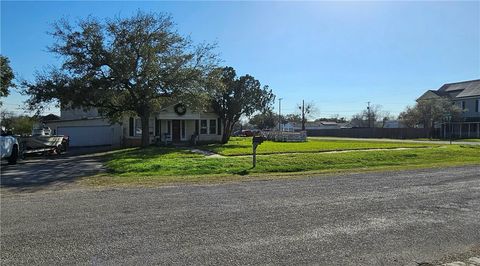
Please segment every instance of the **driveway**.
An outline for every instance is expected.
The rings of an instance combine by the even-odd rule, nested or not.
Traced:
[[[2,195],[1,216],[1,264],[109,264],[173,264],[180,265],[211,264],[230,265],[263,264],[376,265],[412,265],[441,258],[447,255],[465,252],[480,245],[480,166],[396,172],[352,174],[291,180],[258,181],[208,185],[188,185],[154,188],[112,189],[81,189],[34,193],[10,193]]]
[[[41,190],[62,189],[71,186],[78,178],[95,174],[104,170],[101,160],[102,151],[112,149],[109,147],[92,147],[90,148],[77,148],[69,150],[66,154],[42,156],[28,157],[24,160],[19,160],[16,165],[9,165],[2,161],[1,170],[1,188],[4,189],[17,192],[22,191],[29,192]]]

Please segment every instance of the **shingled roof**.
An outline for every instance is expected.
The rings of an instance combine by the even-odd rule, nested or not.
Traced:
[[[478,80],[474,80],[452,83],[445,84],[437,91],[441,94],[448,93],[459,92],[459,94],[454,98],[459,98],[476,96],[480,96],[480,79],[476,79]]]

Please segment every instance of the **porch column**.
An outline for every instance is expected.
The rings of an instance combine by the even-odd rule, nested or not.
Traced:
[[[470,135],[470,129],[471,131],[470,122],[468,125],[468,132],[467,136],[469,139]]]

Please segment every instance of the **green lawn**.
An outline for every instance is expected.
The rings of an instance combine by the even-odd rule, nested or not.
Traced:
[[[480,139],[459,139],[457,140],[454,141],[463,142],[480,142]]]
[[[473,139],[454,139],[453,142],[480,142],[480,139],[476,138],[471,138]],[[449,139],[434,139],[422,138],[418,138],[413,140],[424,141],[449,141]]]
[[[104,185],[109,184],[190,182],[228,180],[236,180],[254,177],[269,178],[276,175],[325,173],[340,172],[355,172],[369,170],[391,170],[474,164],[480,163],[480,146],[445,145],[441,146],[436,145],[432,147],[398,150],[351,151],[334,153],[316,152],[257,155],[257,168],[251,169],[251,156],[206,157],[183,149],[152,147],[145,149],[126,149],[117,151],[108,155],[106,165],[109,170],[106,174],[89,178],[86,181],[92,184]],[[263,147],[271,147],[270,150],[293,152],[294,149],[286,146],[291,145],[309,151],[302,143],[279,143],[265,142]],[[243,142],[236,139],[224,146],[215,146],[225,154],[237,154],[245,147],[237,147]],[[377,146],[377,144],[386,145],[386,143],[372,143],[359,141],[354,147],[363,149],[370,148],[417,147],[398,143],[389,143],[397,146]],[[312,141],[316,148],[339,150],[339,146],[346,145],[343,141],[335,142],[337,146],[328,141]],[[228,147],[238,152],[229,151]]]
[[[257,154],[297,153],[318,152],[330,151],[351,150],[376,149],[411,148],[420,147],[431,147],[439,145],[437,144],[414,143],[400,142],[363,141],[349,140],[329,140],[318,138],[309,138],[308,142],[277,142],[267,141],[258,146],[257,150]],[[199,148],[207,150],[226,156],[239,155],[247,155],[252,153],[252,147],[251,138],[234,137],[226,144],[213,144],[201,146]]]

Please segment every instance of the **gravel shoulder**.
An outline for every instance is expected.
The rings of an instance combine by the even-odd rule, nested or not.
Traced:
[[[446,255],[465,252],[480,244],[480,219],[480,165],[440,169],[325,176],[291,180],[236,182],[211,185],[186,185],[151,188],[107,189],[79,189],[31,193],[1,194],[1,262],[6,265],[35,264],[194,264],[305,264],[338,265],[416,265],[421,262],[433,262]]]

